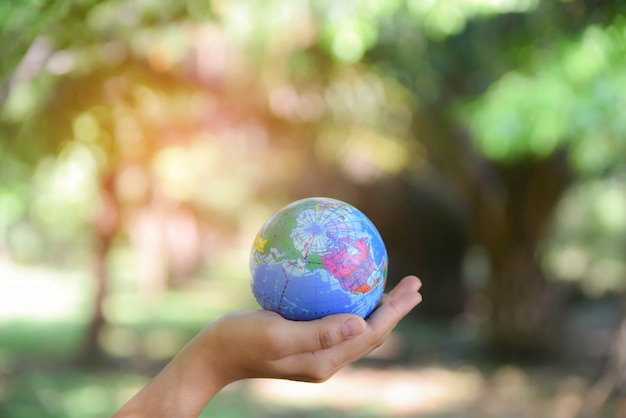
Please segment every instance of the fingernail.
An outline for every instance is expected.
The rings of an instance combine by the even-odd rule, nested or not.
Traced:
[[[343,334],[345,338],[350,338],[359,335],[363,332],[363,326],[362,322],[354,318],[350,318],[343,323]]]

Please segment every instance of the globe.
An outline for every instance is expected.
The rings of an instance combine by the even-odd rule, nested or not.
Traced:
[[[255,238],[250,255],[251,291],[262,308],[276,312],[289,320],[311,320],[338,313],[353,313],[365,318],[370,314],[379,302],[384,290],[387,275],[388,257],[383,240],[372,222],[359,210],[347,203],[331,198],[314,197],[296,201],[282,208],[263,225]]]

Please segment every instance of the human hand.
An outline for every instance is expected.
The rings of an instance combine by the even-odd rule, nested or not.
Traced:
[[[268,311],[241,312],[227,315],[208,325],[172,360],[160,374],[114,416],[119,417],[135,416],[140,417],[190,417],[197,416],[216,393],[229,383],[246,378],[264,377],[316,382],[325,381],[343,367],[361,358],[382,344],[391,331],[406,314],[421,301],[420,289],[421,283],[417,277],[407,276],[388,294],[384,295],[377,309],[365,320],[356,315],[346,314],[331,315],[318,320],[297,322],[284,319],[278,314]]]
[[[284,319],[279,314],[268,311],[259,311],[236,313],[223,317],[203,330],[199,337],[200,343],[198,349],[206,353],[211,360],[212,375],[222,385],[244,378],[266,377],[315,382],[325,381],[342,367],[364,356],[383,343],[396,324],[422,299],[418,291],[422,283],[416,277],[410,276],[403,279],[389,294],[384,296],[376,310],[365,320],[356,315],[346,314],[331,315],[318,320],[297,322]]]

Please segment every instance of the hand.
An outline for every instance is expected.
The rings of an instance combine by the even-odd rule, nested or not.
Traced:
[[[302,322],[290,321],[271,311],[252,311],[227,315],[206,326],[147,387],[118,412],[118,417],[129,416],[197,416],[204,408],[206,404],[221,388],[236,380],[260,377],[319,382],[325,381],[347,364],[354,362],[382,344],[391,331],[406,314],[422,300],[418,291],[421,286],[420,280],[412,275],[403,279],[388,295],[384,295],[378,308],[365,320],[356,315],[346,314],[333,315],[317,320]],[[124,415],[125,411],[134,412],[138,415]]]
[[[244,378],[263,377],[319,382],[326,380],[342,367],[362,357],[382,344],[392,328],[422,299],[418,292],[420,281],[414,277],[407,277],[388,295],[384,296],[380,305],[366,321],[356,315],[344,314],[333,315],[317,320],[302,322],[289,321],[274,312],[266,311],[246,312],[225,316],[201,332],[202,350],[208,352],[215,359],[213,376],[219,376],[220,385]]]

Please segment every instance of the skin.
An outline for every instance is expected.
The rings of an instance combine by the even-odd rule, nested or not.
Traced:
[[[250,378],[273,378],[312,382],[324,382],[343,367],[361,358],[382,344],[399,321],[421,301],[420,289],[421,283],[416,276],[406,276],[390,293],[385,295],[376,310],[365,320],[356,315],[346,314],[333,315],[317,320],[302,322],[290,321],[271,311],[251,311],[229,314],[209,324],[193,338],[163,370],[112,417],[116,418],[139,417],[177,417],[182,418],[197,417],[216,393],[234,381]]]

